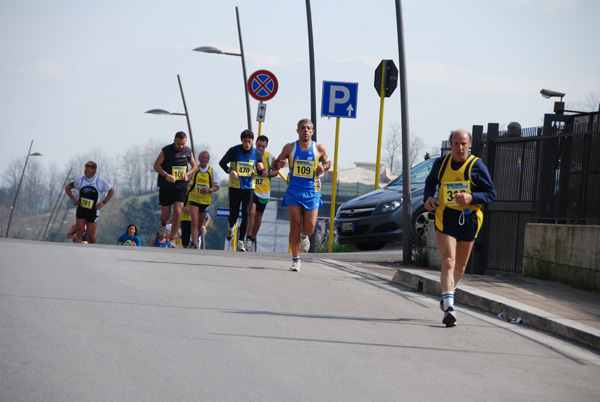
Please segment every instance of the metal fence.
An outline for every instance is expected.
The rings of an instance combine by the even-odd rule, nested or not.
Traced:
[[[523,253],[526,223],[582,224],[587,225],[600,224],[600,157],[600,126],[596,118],[586,123],[575,123],[572,116],[546,115],[544,126],[522,129],[520,137],[507,137],[505,132],[499,132],[497,124],[489,124],[485,134],[482,126],[474,126],[472,152],[483,159],[488,167],[497,191],[497,199],[484,210],[484,226],[475,244],[473,258],[469,268],[472,273],[492,274],[499,273],[519,275],[523,272]]]

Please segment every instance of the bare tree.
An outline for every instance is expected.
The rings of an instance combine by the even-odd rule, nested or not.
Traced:
[[[594,112],[600,110],[600,91],[593,92],[589,92],[584,101],[580,101],[577,108],[578,110],[586,112]]]
[[[402,169],[401,158],[402,138],[401,127],[398,123],[390,125],[388,132],[384,140],[383,146],[384,154],[382,160],[389,168],[393,175],[399,175]]]
[[[386,163],[393,175],[400,175],[402,171],[402,139],[401,126],[397,123],[391,125],[384,141],[383,148],[385,152],[383,159],[384,163]],[[418,135],[411,134],[410,139],[409,162],[409,166],[413,166],[422,156],[425,145]]]

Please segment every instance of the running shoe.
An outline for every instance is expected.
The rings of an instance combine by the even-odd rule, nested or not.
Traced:
[[[449,307],[445,312],[444,317],[442,322],[447,326],[445,327],[452,327],[457,325],[457,321],[455,312],[453,308],[454,307]]]
[[[290,271],[294,271],[297,272],[300,270],[301,266],[300,260],[298,259],[293,259],[292,262],[292,264],[290,268]]]
[[[231,240],[233,237],[234,232],[234,228],[233,227],[229,227],[227,231],[226,237],[227,241],[231,241]]]
[[[301,236],[301,246],[300,251],[305,253],[309,251],[310,245],[310,241],[308,237],[309,236]]]
[[[241,252],[246,252],[246,249],[243,241],[238,241],[237,244],[236,251]]]
[[[174,239],[169,239],[169,241],[167,247],[170,248],[176,248],[175,242]]]
[[[246,251],[251,252],[255,251],[254,250],[254,242],[251,238],[247,238],[245,244]]]

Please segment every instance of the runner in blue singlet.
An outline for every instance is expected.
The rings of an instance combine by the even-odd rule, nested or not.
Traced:
[[[288,207],[290,226],[289,242],[293,257],[291,271],[300,271],[300,251],[307,252],[310,246],[308,237],[314,232],[319,208],[322,204],[319,176],[331,167],[331,163],[328,159],[326,148],[322,144],[318,144],[312,141],[314,131],[312,122],[308,119],[302,119],[298,124],[297,132],[299,136],[298,141],[286,144],[278,158],[274,161],[274,165],[283,168],[289,159],[289,184],[283,200],[282,205]]]

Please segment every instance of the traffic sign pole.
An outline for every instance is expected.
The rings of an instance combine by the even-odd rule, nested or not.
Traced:
[[[397,81],[398,71],[393,61],[394,60],[382,60],[375,71],[375,88],[381,99],[380,102],[380,111],[378,135],[377,157],[376,164],[375,190],[379,189],[380,163],[381,156],[382,136],[383,115],[384,107],[384,98],[391,96],[397,86]]]
[[[336,126],[335,143],[334,154],[333,171],[332,194],[331,199],[330,218],[329,239],[328,252],[331,253],[332,252],[333,244],[333,236],[335,212],[336,201],[337,169],[338,153],[339,135],[340,121],[340,117],[336,117]]]
[[[378,128],[378,141],[376,163],[375,178],[375,182],[374,189],[377,190],[379,189],[379,182],[381,163],[382,132],[383,120],[384,109],[385,91],[386,74],[385,61],[383,61],[383,67],[381,73],[380,101],[379,127]]]

